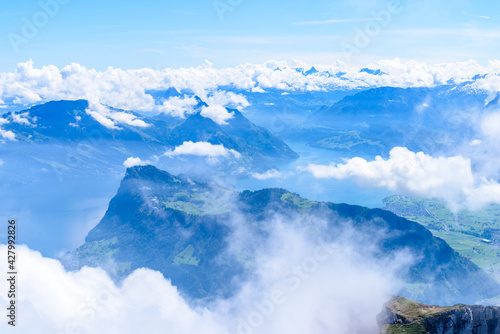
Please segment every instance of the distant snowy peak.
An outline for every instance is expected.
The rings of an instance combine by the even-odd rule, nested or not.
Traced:
[[[500,89],[500,61],[491,61],[487,66],[483,66],[474,61],[458,63],[428,64],[412,61],[404,62],[398,59],[381,61],[363,66],[351,66],[339,61],[333,65],[310,64],[299,61],[288,62],[271,60],[261,64],[244,64],[233,67],[218,69],[208,64],[198,67],[156,70],[148,69],[124,70],[110,67],[104,71],[89,69],[78,64],[72,64],[60,69],[53,65],[35,68],[33,62],[20,63],[14,71],[9,73],[0,73],[0,108],[15,108],[19,110],[33,105],[56,100],[74,100],[83,99],[111,107],[124,110],[169,112],[178,114],[186,107],[197,102],[186,97],[198,96],[210,106],[217,105],[219,110],[226,107],[240,109],[250,105],[243,95],[234,93],[234,91],[259,92],[263,93],[269,90],[279,90],[283,92],[305,91],[309,92],[363,89],[381,87],[434,87],[442,85],[463,85],[462,89],[479,90],[496,94]],[[120,121],[134,122],[134,119],[123,119],[121,115],[106,115],[108,126],[119,126]]]

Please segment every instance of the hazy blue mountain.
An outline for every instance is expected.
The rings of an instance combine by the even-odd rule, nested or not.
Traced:
[[[149,90],[145,92],[153,97],[153,98],[159,102],[163,102],[161,101],[167,100],[172,97],[181,97],[185,94],[180,93],[175,87],[171,87],[166,90]]]
[[[252,257],[252,249],[241,248],[237,256],[230,256],[226,251],[234,220],[254,231],[253,244],[257,247],[266,235],[270,214],[281,216],[283,221],[310,227],[317,218],[328,223],[322,239],[328,242],[334,241],[344,223],[350,220],[355,231],[366,233],[378,231],[387,231],[377,244],[376,255],[382,258],[404,249],[410,250],[417,260],[409,267],[406,276],[407,286],[401,293],[418,301],[445,304],[460,302],[472,303],[479,299],[495,296],[500,293],[499,285],[474,264],[454,251],[441,239],[435,237],[423,226],[380,209],[370,209],[352,205],[310,201],[283,189],[265,189],[257,191],[244,191],[240,193],[214,185],[177,177],[151,166],[128,168],[116,195],[111,201],[105,215],[99,224],[87,234],[85,244],[62,259],[68,268],[77,269],[84,265],[104,266],[117,280],[139,267],[148,267],[160,271],[187,296],[195,298],[213,297],[220,295],[227,296],[234,292],[239,280],[247,275],[246,264]]]
[[[324,106],[330,106],[344,97],[348,95],[353,95],[363,89],[337,89],[330,91],[315,91],[287,90],[272,88],[265,89],[265,92],[255,92],[230,86],[222,86],[220,89],[242,95],[247,99],[250,105],[245,108],[244,116],[249,119],[252,123],[264,127],[274,134],[276,134],[282,131],[302,124],[309,114]],[[163,91],[155,91],[153,95],[157,103],[164,101],[161,97]],[[193,93],[185,92],[187,96],[195,96]],[[324,74],[330,76],[330,74]]]
[[[3,148],[3,159],[12,160],[12,164],[21,159],[26,159],[39,168],[53,168],[73,173],[90,172],[104,173],[108,169],[120,167],[124,160],[131,156],[138,156],[144,159],[148,159],[153,156],[161,156],[168,149],[172,149],[186,141],[207,141],[214,144],[222,144],[228,149],[233,149],[239,152],[243,158],[233,162],[248,169],[261,168],[270,168],[275,162],[292,160],[298,157],[287,145],[264,128],[256,126],[237,110],[232,110],[236,117],[228,121],[228,125],[220,125],[200,115],[199,109],[206,104],[198,98],[199,104],[196,112],[184,119],[167,116],[163,114],[148,116],[130,111],[126,111],[148,124],[145,128],[119,123],[115,129],[105,127],[86,112],[89,105],[86,100],[68,101],[55,101],[32,107],[26,110],[1,115],[10,122],[1,126],[4,130],[15,132],[16,142],[9,142],[9,148]],[[11,157],[6,156],[11,149],[18,153]],[[114,112],[122,110],[110,109]]]
[[[28,109],[14,113],[18,115],[28,114],[27,119],[31,121],[31,125],[17,123],[13,122],[3,125],[3,129],[13,131],[16,135],[16,139],[22,142],[38,143],[57,142],[72,142],[91,138],[109,140],[139,141],[146,143],[162,143],[161,137],[166,135],[168,128],[164,122],[154,118],[146,117],[134,112],[128,111],[131,114],[151,125],[146,128],[142,128],[121,123],[117,126],[121,129],[111,129],[104,126],[85,112],[89,105],[86,100],[68,101],[54,101],[32,107]],[[2,116],[7,119],[10,114],[6,114]],[[116,109],[110,108],[114,111],[121,111]]]
[[[484,104],[487,97],[485,93],[467,90],[463,86],[443,86],[431,88],[406,88],[384,87],[370,89],[346,96],[329,107],[325,106],[310,114],[302,125],[282,131],[278,136],[285,139],[300,138],[308,141],[313,146],[349,152],[353,154],[386,154],[395,146],[405,146],[415,151],[423,150],[430,153],[446,150],[459,144],[465,139],[473,136],[474,130],[471,120],[473,114],[484,111]]]
[[[364,68],[360,70],[360,73],[366,73],[374,75],[387,75],[387,73],[383,72],[379,69],[375,70],[367,68]]]

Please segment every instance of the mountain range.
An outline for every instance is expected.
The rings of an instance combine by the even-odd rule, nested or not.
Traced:
[[[223,145],[225,149],[237,151],[241,159],[234,159],[228,166],[243,167],[249,170],[267,169],[280,162],[294,160],[299,156],[281,140],[277,138],[264,128],[255,125],[236,109],[228,110],[234,115],[224,124],[219,124],[200,114],[200,108],[207,105],[199,99],[199,103],[195,111],[184,118],[170,116],[163,114],[149,116],[131,111],[126,111],[110,108],[110,112],[126,120],[111,127],[89,111],[89,104],[87,100],[67,101],[54,101],[32,107],[26,110],[6,113],[1,116],[2,129],[15,135],[14,140],[2,145],[2,159],[10,161],[4,168],[13,167],[21,172],[29,165],[34,170],[41,169],[55,170],[58,174],[105,173],[109,170],[116,170],[128,157],[135,156],[145,160],[161,156],[168,150],[172,150],[186,142],[205,142],[215,145]]]
[[[488,93],[466,89],[461,85],[445,85],[431,88],[416,87],[408,88],[386,87],[373,88],[347,95],[330,106],[325,105],[310,113],[303,123],[279,133],[280,138],[291,140],[300,138],[307,141],[311,146],[340,151],[353,155],[386,155],[394,146],[404,146],[413,151],[424,151],[430,153],[449,151],[463,143],[464,139],[472,139],[475,132],[474,117],[493,105],[495,100],[486,106],[484,101],[488,101]]]
[[[352,205],[310,201],[286,190],[277,188],[238,192],[217,184],[200,182],[172,175],[150,165],[128,168],[114,199],[110,201],[108,209],[101,221],[89,232],[82,246],[61,258],[69,269],[77,269],[83,266],[102,266],[116,279],[120,280],[137,268],[146,267],[162,272],[186,296],[192,298],[214,298],[220,296],[230,296],[249,273],[248,264],[252,259],[254,252],[268,235],[268,225],[272,223],[271,215],[282,217],[281,221],[312,229],[318,220],[327,223],[320,237],[326,242],[334,242],[347,223],[355,231],[354,236],[373,233],[373,240],[381,231],[385,231],[377,242],[375,254],[379,258],[387,258],[403,250],[410,252],[415,260],[405,268],[404,279],[406,283],[400,294],[418,301],[445,304],[455,303],[459,301],[472,303],[480,299],[489,298],[500,294],[500,286],[484,272],[471,262],[457,253],[443,240],[435,237],[421,225],[380,209],[370,209]],[[228,253],[231,238],[234,234],[235,226],[246,228],[253,233],[248,234],[235,253]]]

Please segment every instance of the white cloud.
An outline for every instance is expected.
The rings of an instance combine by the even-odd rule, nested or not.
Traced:
[[[190,90],[208,103],[226,107],[242,109],[250,104],[242,95],[223,91],[220,87],[233,87],[237,89],[252,91],[262,91],[268,89],[315,91],[387,86],[400,87],[426,87],[445,84],[449,81],[464,83],[478,74],[487,76],[469,85],[470,89],[480,89],[497,93],[500,89],[500,61],[492,61],[485,67],[474,61],[430,65],[413,61],[403,62],[397,58],[366,65],[381,70],[388,74],[382,76],[360,73],[361,66],[349,66],[341,62],[332,65],[310,64],[296,60],[289,62],[271,60],[262,64],[244,64],[230,68],[216,69],[210,64],[188,68],[155,70],[151,69],[124,70],[110,67],[104,71],[89,69],[78,64],[71,64],[60,69],[53,65],[36,68],[31,60],[25,63],[20,63],[14,72],[0,73],[0,100],[7,104],[26,105],[64,99],[85,99],[111,107],[125,110],[171,112],[176,116],[189,110],[194,101],[190,99],[171,98],[162,104],[157,104],[152,96],[145,92],[151,90],[160,90],[174,87],[178,90]],[[313,66],[320,72],[310,75],[303,74],[302,69],[308,69]],[[339,72],[346,73],[341,77],[335,76]]]
[[[23,291],[18,296],[18,322],[16,327],[12,328],[3,320],[0,325],[2,333],[103,333],[163,333],[167,332],[184,333],[228,333],[216,323],[214,315],[203,309],[192,308],[184,301],[175,288],[160,273],[145,269],[139,269],[127,278],[119,289],[102,269],[84,268],[77,272],[66,272],[57,260],[44,258],[37,252],[32,251],[23,246],[19,246],[18,251],[19,257],[18,264],[22,271],[19,277],[18,288]],[[6,294],[1,294],[0,304],[5,306],[7,302]],[[2,280],[1,286],[3,291],[8,291],[6,280]],[[6,246],[2,245],[0,250],[6,254]],[[2,263],[1,267],[5,273],[7,269]]]
[[[485,19],[489,19],[492,17],[481,15],[473,14],[463,11],[462,10],[462,14],[473,17]]]
[[[12,121],[12,122],[20,124],[28,125],[32,125],[31,124],[28,118],[27,118],[29,115],[28,111],[24,113],[19,114],[17,113],[11,113]]]
[[[4,118],[0,117],[0,135],[2,138],[11,140],[15,140],[15,135],[12,131],[8,131],[1,128],[2,125],[10,123],[9,122],[9,120]]]
[[[244,108],[249,106],[250,104],[244,96],[230,92],[217,90],[213,92],[206,96],[203,96],[203,100],[209,105],[217,105],[225,107],[234,108],[241,110]]]
[[[0,327],[1,333],[72,333],[91,334],[173,333],[182,334],[203,333],[212,334],[333,333],[344,334],[377,332],[376,316],[381,310],[384,302],[399,289],[394,272],[409,263],[396,256],[388,261],[375,260],[369,251],[350,245],[347,241],[337,244],[325,243],[320,246],[312,242],[305,232],[272,221],[269,242],[259,245],[256,255],[253,279],[244,283],[234,297],[209,303],[197,303],[191,306],[161,273],[143,268],[135,271],[117,287],[103,270],[85,267],[75,272],[67,272],[57,260],[46,258],[24,246],[18,246],[18,264],[21,273],[18,277],[18,322],[15,329],[2,320]],[[0,294],[0,304],[5,311],[8,302],[7,294]],[[0,283],[0,290],[8,291],[7,282],[4,278]],[[1,272],[8,272],[4,260],[0,265]],[[0,252],[6,255],[7,247],[0,244]]]
[[[1,158],[0,160],[0,166],[3,166],[4,164],[4,162]]]
[[[115,123],[110,119],[106,117],[100,113],[89,108],[87,110],[86,108],[86,113],[93,117],[99,123],[107,128],[112,129],[120,129],[119,127],[115,126]]]
[[[2,136],[2,138],[10,140],[15,140],[15,135],[12,131],[8,130],[8,131],[5,130],[0,128],[0,136]]]
[[[227,120],[232,118],[234,115],[233,111],[230,114],[226,108],[220,105],[212,104],[207,107],[208,106],[203,106],[200,113],[203,117],[209,118],[218,124],[227,124]]]
[[[276,179],[280,179],[285,178],[289,175],[275,169],[271,169],[263,173],[253,173],[252,176],[253,177],[259,180]]]
[[[318,178],[330,178],[343,179],[352,178],[363,187],[382,187],[394,192],[427,198],[441,198],[445,200],[455,209],[461,205],[466,205],[472,208],[477,208],[491,202],[500,203],[500,184],[473,173],[470,159],[461,156],[447,157],[432,157],[421,152],[415,153],[403,147],[397,147],[391,150],[389,159],[385,160],[379,156],[372,161],[367,161],[363,158],[357,157],[347,160],[344,164],[321,165],[311,164],[304,169],[308,171]]]
[[[251,90],[251,92],[258,93],[264,93],[267,92],[260,87],[253,87]]]
[[[129,157],[124,161],[123,166],[127,167],[128,168],[136,166],[142,166],[147,165],[152,163],[149,160],[143,161],[139,158],[137,157]]]
[[[233,156],[236,158],[240,158],[242,154],[232,149],[228,149],[221,145],[215,145],[208,142],[196,142],[188,141],[177,147],[172,151],[168,151],[164,154],[170,157],[184,155],[188,155],[203,156],[211,158]]]
[[[94,119],[102,125],[110,129],[121,129],[115,124],[125,124],[138,127],[145,127],[150,126],[142,120],[138,119],[135,115],[124,112],[118,111],[112,111],[107,107],[98,102],[94,101],[89,101],[89,106],[86,110],[86,113],[93,117]]]
[[[175,96],[171,97],[165,101],[163,103],[159,109],[162,112],[171,115],[175,117],[185,117],[186,114],[190,114],[194,112],[194,107],[199,103],[194,97],[190,97],[184,96],[183,98]]]

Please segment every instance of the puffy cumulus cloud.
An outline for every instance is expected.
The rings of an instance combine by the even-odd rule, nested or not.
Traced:
[[[493,61],[489,61],[489,65],[486,71],[480,72],[483,76],[470,85],[472,89],[473,88],[483,90],[490,92],[490,99],[493,99],[500,90],[500,61],[498,60]]]
[[[235,114],[233,112],[229,112],[226,108],[220,105],[215,105],[214,104],[207,106],[203,106],[200,113],[203,117],[209,118],[211,119],[218,124],[227,124],[227,120],[232,118]]]
[[[45,258],[38,253],[21,246],[18,250],[19,257],[18,264],[22,271],[18,278],[18,285],[23,292],[18,294],[18,322],[16,327],[10,327],[4,320],[0,325],[2,333],[122,333],[163,333],[167,332],[178,333],[210,333],[217,334],[230,333],[216,323],[214,315],[204,309],[192,308],[186,303],[175,288],[160,273],[145,269],[138,269],[124,281],[121,287],[117,287],[104,271],[100,269],[84,268],[76,272],[66,272],[61,264],[56,260]],[[1,294],[0,303],[5,311],[8,302],[6,294]],[[2,280],[1,286],[3,291],[8,291],[6,280]],[[0,250],[6,253],[6,246],[2,245]],[[7,268],[2,264],[1,269],[6,272]]]
[[[216,105],[234,108],[241,110],[244,108],[249,106],[250,104],[244,96],[230,92],[222,91],[218,90],[204,97],[205,102],[209,105]]]
[[[321,165],[311,164],[304,168],[318,178],[332,178],[341,179],[352,178],[363,187],[382,187],[397,193],[401,193],[426,198],[441,198],[447,201],[454,210],[462,205],[466,205],[473,209],[478,208],[490,202],[500,203],[500,184],[475,174],[471,167],[471,160],[462,156],[446,157],[434,157],[427,155],[422,152],[414,153],[403,147],[397,147],[391,150],[389,159],[385,160],[379,156],[372,161],[367,161],[363,158],[357,157],[347,160],[344,164]]]
[[[173,150],[165,152],[165,156],[171,157],[183,155],[187,155],[202,156],[211,158],[232,156],[236,158],[240,158],[241,154],[235,150],[226,148],[220,144],[216,145],[208,142],[197,142],[187,141]]]
[[[380,69],[389,75],[376,76],[379,78],[373,78],[378,86],[386,84],[388,85],[401,87],[418,86],[426,87],[444,84],[450,80],[458,84],[471,80],[476,74],[485,74],[490,71],[494,71],[494,67],[482,67],[476,62],[472,60],[466,62],[452,63],[445,63],[429,65],[415,61],[402,62],[398,57],[392,60],[382,60],[377,63],[369,64],[368,67]],[[369,73],[359,73],[366,78]]]
[[[0,136],[5,139],[11,140],[15,140],[15,135],[12,131],[8,131],[1,128],[2,125],[7,124],[9,123],[8,119],[0,117]]]
[[[198,302],[193,305],[182,298],[176,288],[158,272],[147,269],[137,269],[118,287],[103,270],[85,267],[75,272],[67,272],[57,260],[45,258],[24,246],[18,248],[18,264],[22,271],[18,278],[18,285],[22,292],[18,296],[18,322],[15,328],[2,321],[0,327],[2,333],[107,333],[174,333],[181,334],[204,333],[210,334],[333,333],[344,334],[377,332],[376,315],[381,311],[383,304],[399,287],[396,272],[409,263],[400,254],[385,260],[376,260],[371,255],[370,247],[364,247],[373,241],[361,243],[363,247],[354,244],[353,235],[360,237],[358,232],[347,235],[337,242],[313,242],[316,238],[310,236],[312,227],[301,228],[282,223],[277,219],[269,229],[269,240],[259,245],[250,269],[254,273],[249,280],[244,281],[233,297],[208,303]],[[5,311],[8,301],[6,294],[0,294],[0,305]],[[6,279],[1,281],[0,288],[8,292]],[[3,272],[7,272],[6,263],[2,262],[0,268]],[[6,245],[0,245],[0,252],[6,253]],[[239,245],[246,244],[234,239]]]
[[[189,97],[185,95],[182,98],[177,96],[171,97],[163,102],[161,106],[159,107],[159,111],[172,116],[184,118],[185,116],[190,114],[194,112],[194,109],[198,102],[195,97]]]
[[[71,64],[60,69],[55,66],[44,66],[38,69],[34,67],[34,63],[30,60],[25,63],[20,63],[14,72],[0,73],[0,99],[4,107],[9,104],[28,106],[32,104],[64,99],[72,100],[84,99],[117,109],[143,111],[172,112],[173,116],[178,116],[183,113],[183,108],[189,109],[193,105],[195,100],[190,98],[184,99],[173,98],[158,105],[155,100],[147,91],[167,89],[175,86],[178,90],[187,89],[194,92],[199,96],[218,101],[220,105],[229,106],[235,104],[239,107],[249,105],[243,96],[231,93],[218,92],[219,85],[228,82],[229,78],[225,75],[214,75],[217,70],[210,66],[202,66],[198,68],[153,70],[151,69],[123,70],[110,67],[104,71],[98,71],[86,68],[78,64]],[[134,122],[128,115],[115,114],[115,121],[130,123]],[[97,117],[110,127],[112,118],[107,115],[102,115],[109,120]],[[144,125],[140,122],[135,121],[138,126]]]
[[[105,105],[118,109],[144,111],[172,111],[174,115],[180,115],[184,108],[188,108],[194,100],[173,98],[168,102],[158,104],[147,91],[167,89],[174,86],[177,90],[188,90],[212,103],[226,107],[244,108],[248,103],[242,95],[220,91],[222,87],[231,87],[248,91],[261,92],[267,89],[296,90],[311,91],[358,88],[380,86],[408,87],[415,86],[433,86],[450,82],[463,83],[472,79],[477,74],[485,76],[469,85],[473,88],[496,92],[500,90],[500,80],[498,74],[500,67],[500,62],[495,61],[481,67],[476,61],[430,65],[413,61],[403,62],[397,59],[385,60],[367,66],[373,69],[380,69],[385,75],[375,75],[360,71],[361,67],[351,66],[338,62],[333,65],[310,64],[296,60],[289,62],[272,60],[261,64],[244,64],[228,68],[216,69],[209,63],[196,67],[175,69],[167,68],[160,70],[147,69],[125,70],[110,67],[104,71],[89,69],[78,64],[71,64],[60,69],[53,65],[36,68],[31,60],[18,65],[14,72],[0,73],[0,100],[4,104],[29,105],[53,100],[68,99],[80,99],[95,100]],[[319,72],[312,74],[306,73],[313,65]]]
[[[31,125],[31,124],[28,118],[29,114],[30,113],[27,112],[23,113],[11,113],[12,121],[12,122],[25,125]]]
[[[217,90],[213,92],[204,91],[200,92],[199,97],[209,106],[202,106],[201,111],[201,115],[214,121],[219,124],[225,124],[227,120],[233,117],[233,113],[228,112],[226,108],[235,108],[239,110],[242,110],[250,105],[250,104],[244,96],[230,92]],[[197,111],[195,107],[198,105],[199,101],[193,96],[191,97],[184,95],[182,98],[177,96],[171,97],[163,102],[159,108],[160,111],[175,117],[179,117],[183,118]]]
[[[152,163],[148,160],[144,161],[137,157],[129,157],[124,161],[123,166],[127,167],[128,168],[136,166],[143,166],[151,164]]]
[[[2,138],[10,140],[15,141],[15,133],[9,130],[5,130],[0,128],[0,135]]]
[[[132,126],[141,127],[145,127],[149,126],[147,123],[140,119],[135,115],[128,113],[120,111],[113,111],[109,109],[109,108],[94,100],[89,100],[89,106],[86,110],[86,113],[93,117],[94,119],[102,125],[110,129],[121,129],[115,124],[126,124]]]

